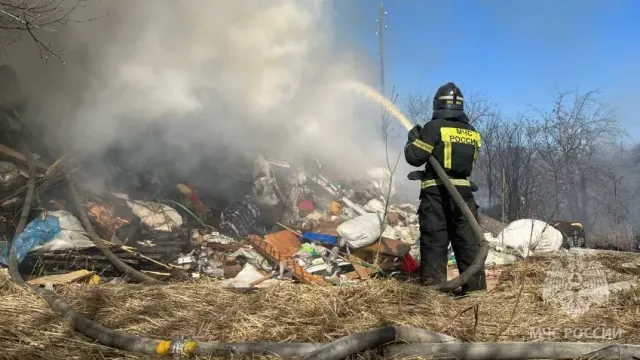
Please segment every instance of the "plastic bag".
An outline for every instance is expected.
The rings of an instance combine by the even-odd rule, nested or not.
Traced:
[[[257,268],[261,268],[270,273],[273,269],[267,260],[263,256],[256,252],[251,249],[241,248],[235,252],[230,256],[235,257],[243,257],[246,259],[247,263],[252,265]]]
[[[562,233],[547,223],[539,220],[529,219],[522,219],[513,222],[500,232],[496,238],[500,244],[514,249],[523,257],[531,256],[535,252],[553,252],[559,250],[563,241]]]
[[[387,197],[388,195],[393,196],[395,193],[395,181],[392,180],[392,176],[391,172],[387,169],[382,167],[371,168],[367,173],[367,178],[371,181],[382,196]]]
[[[22,262],[30,251],[34,251],[45,252],[57,250],[76,249],[82,249],[95,246],[88,237],[79,221],[73,215],[68,212],[63,210],[53,212],[49,212],[46,218],[39,217],[27,224],[24,231],[16,236],[13,242],[13,247],[18,263]],[[0,262],[6,265],[8,264],[8,243],[0,243]]]
[[[166,205],[148,201],[127,201],[126,203],[135,215],[141,219],[142,223],[152,230],[171,232],[175,228],[179,227],[183,224],[183,220],[180,214],[174,209]]]
[[[350,247],[355,248],[360,248],[368,246],[374,243],[381,236],[381,215],[376,213],[369,213],[347,221],[338,226],[337,231],[339,235],[345,239]]]
[[[248,288],[252,282],[259,280],[264,276],[257,271],[257,270],[253,265],[249,264],[245,264],[240,272],[236,276],[235,278],[231,279],[227,286],[235,288]]]
[[[489,250],[487,257],[484,264],[489,266],[496,265],[506,265],[514,263],[518,260],[516,256],[506,253],[501,252],[494,250]]]
[[[373,213],[378,213],[383,214],[385,211],[385,204],[382,200],[378,199],[370,199],[363,207],[363,209],[368,212]]]
[[[0,161],[0,186],[4,189],[10,189],[20,181],[21,177],[21,173],[19,167],[13,163],[4,161]]]
[[[39,218],[32,221],[26,226],[24,231],[16,236],[13,241],[12,247],[17,259],[18,263],[21,263],[29,252],[35,247],[43,244],[54,238],[61,230],[58,218],[54,216],[47,216],[45,219]],[[0,248],[0,260],[4,265],[8,265],[8,247],[5,242]]]
[[[66,210],[57,210],[59,211],[49,212],[47,216],[54,216],[58,219],[61,230],[49,241],[41,245],[35,247],[32,251],[46,252],[75,249],[77,250],[90,248],[95,246],[88,236],[79,220]]]
[[[253,232],[257,230],[256,227],[261,217],[258,207],[249,201],[237,201],[224,208],[221,214],[220,231],[222,234],[236,239],[241,239]]]

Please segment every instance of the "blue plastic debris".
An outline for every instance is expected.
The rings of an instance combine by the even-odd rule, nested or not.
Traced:
[[[37,218],[32,221],[26,226],[24,231],[16,236],[12,244],[13,250],[16,256],[18,263],[21,263],[32,249],[36,247],[44,244],[51,240],[62,230],[58,218],[54,216],[49,215],[45,219]],[[0,262],[5,265],[8,265],[8,248],[6,243],[0,243]]]
[[[309,232],[304,232],[301,238],[302,242],[318,242],[324,245],[331,246],[331,247],[336,246],[337,242],[337,237],[335,236],[324,234]]]

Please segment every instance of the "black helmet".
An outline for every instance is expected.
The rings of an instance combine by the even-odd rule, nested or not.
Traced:
[[[460,89],[453,83],[449,82],[438,89],[434,97],[433,102],[433,110],[449,109],[456,110],[464,110],[463,101],[463,95]]]

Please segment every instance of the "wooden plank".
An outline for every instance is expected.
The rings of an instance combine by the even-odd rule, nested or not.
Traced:
[[[250,235],[244,239],[248,244],[252,246],[254,250],[271,262],[278,264],[282,262],[288,262],[288,269],[292,272],[293,278],[303,283],[324,286],[331,285],[323,277],[307,273],[304,269],[295,262],[290,260],[292,254],[288,254],[288,250],[286,254],[280,252],[273,246],[256,235]]]
[[[268,274],[257,280],[256,280],[249,284],[249,287],[254,287],[264,282],[265,281],[270,279],[276,276],[277,274],[277,272],[276,271],[272,271],[272,272]]]
[[[91,277],[96,272],[85,270],[79,270],[64,274],[51,275],[29,280],[27,282],[28,284],[33,285],[45,285],[50,283],[55,285],[64,284],[68,284],[80,281]]]
[[[3,157],[26,165],[28,163],[27,158],[24,154],[13,149],[5,145],[0,144],[0,154],[4,155]],[[38,160],[35,160],[36,167],[45,170],[49,169],[50,165]]]

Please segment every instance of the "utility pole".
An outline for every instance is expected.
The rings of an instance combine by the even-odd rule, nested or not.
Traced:
[[[385,94],[385,87],[384,64],[384,31],[386,27],[384,23],[384,17],[385,13],[382,0],[379,5],[378,21],[378,30],[377,32],[379,40],[379,57],[380,75],[380,79],[381,91],[384,96]]]
[[[378,35],[379,45],[379,55],[380,77],[380,90],[382,95],[386,96],[385,92],[384,59],[384,31],[386,27],[384,23],[384,15],[386,15],[384,8],[382,0],[379,5],[378,20],[377,18],[378,26],[378,31],[375,33]],[[384,116],[386,115],[384,107],[381,106],[381,125],[382,137],[386,140],[388,129],[388,116]]]

